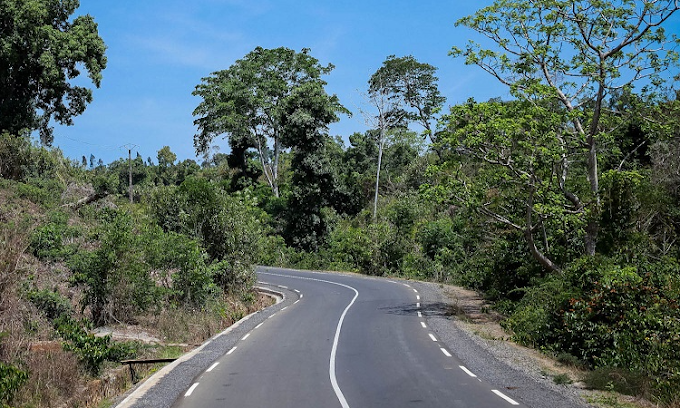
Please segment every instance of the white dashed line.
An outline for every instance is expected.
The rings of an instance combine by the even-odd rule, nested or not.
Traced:
[[[199,384],[200,383],[194,383],[187,391],[185,394],[185,397],[189,397],[193,392]]]
[[[227,351],[227,355],[229,355],[233,353],[237,348],[238,347],[233,347],[228,353]]]
[[[300,293],[300,291],[296,289],[293,290],[297,293]]]
[[[462,366],[459,366],[461,370],[462,370],[471,377],[476,378],[477,378],[477,376],[464,366],[460,365]]]
[[[303,294],[300,294],[299,298],[301,298],[299,299],[303,298]]]
[[[497,390],[492,390],[492,392],[500,397],[512,405],[520,405],[520,404],[504,394]]]
[[[286,310],[288,307],[288,306],[284,307],[280,310],[282,311]]]
[[[415,289],[412,290],[416,293],[417,293],[419,292]]]
[[[420,322],[421,326],[424,328],[426,328],[427,327],[425,323],[424,322]]]
[[[419,301],[416,305],[416,308],[420,308],[421,306],[420,302]]]
[[[273,318],[276,314],[277,313],[274,313],[267,318],[269,319]]]
[[[422,318],[422,312],[420,311],[418,311],[417,314],[419,318]]]
[[[219,363],[220,362],[215,362],[211,367],[206,370],[206,372],[210,372],[215,368],[216,368]]]
[[[416,296],[417,300],[420,300],[420,295],[418,295]]]
[[[288,289],[288,287],[286,286],[280,285],[277,287],[284,289]]]
[[[296,304],[300,302],[300,299],[299,299],[292,304]]]
[[[431,341],[437,342],[437,340],[435,336],[431,333],[428,333],[429,337],[433,340]]]
[[[246,334],[241,340],[242,341],[246,340],[250,335],[250,333]]]
[[[254,328],[256,329],[260,328],[264,323],[265,322],[263,322],[259,324]]]
[[[448,357],[452,357],[452,356],[446,349],[442,348],[440,348],[440,349],[445,356]]]

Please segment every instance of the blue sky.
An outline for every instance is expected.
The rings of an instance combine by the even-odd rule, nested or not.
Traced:
[[[456,20],[488,4],[492,1],[394,0],[390,1],[304,0],[133,0],[101,1],[82,0],[76,15],[92,14],[107,45],[108,68],[103,72],[102,86],[94,91],[94,100],[71,127],[56,126],[54,144],[75,160],[91,154],[107,163],[128,154],[121,146],[131,143],[144,158],[151,157],[155,162],[157,150],[168,144],[180,159],[196,158],[193,146],[194,126],[192,112],[201,100],[190,95],[202,78],[217,70],[226,69],[257,46],[272,48],[283,46],[297,50],[310,47],[311,54],[324,64],[331,63],[337,68],[324,79],[328,82],[327,91],[338,95],[342,103],[356,114],[351,118],[344,118],[331,128],[331,134],[343,136],[366,129],[357,108],[362,102],[361,92],[365,91],[368,78],[377,70],[388,55],[410,56],[439,68],[440,90],[448,98],[447,105],[459,103],[472,96],[479,100],[508,95],[507,91],[479,68],[467,66],[447,54],[453,45],[463,46],[474,33],[466,28],[453,26]],[[228,151],[227,141],[218,141],[222,151]]]

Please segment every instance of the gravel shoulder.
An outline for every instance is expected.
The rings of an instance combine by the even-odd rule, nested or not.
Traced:
[[[561,385],[555,383],[554,376],[565,374],[576,381],[578,376],[574,369],[562,366],[535,350],[520,346],[510,341],[509,336],[499,324],[500,316],[492,311],[480,295],[475,292],[452,286],[412,281],[408,283],[423,294],[423,313],[429,325],[443,342],[474,372],[481,378],[501,388],[503,392],[531,407],[571,408],[578,407],[594,407],[586,402],[586,397],[593,396],[593,392],[583,389],[580,383]]]

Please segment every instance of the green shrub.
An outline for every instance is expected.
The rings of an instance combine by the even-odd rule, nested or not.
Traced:
[[[68,226],[68,216],[64,213],[56,211],[49,215],[49,221],[45,224],[35,228],[31,235],[30,241],[30,248],[32,253],[38,258],[42,260],[64,260],[73,254],[77,249],[75,245],[71,244],[64,245],[65,240],[72,239],[80,235],[80,231],[77,228]]]
[[[0,407],[9,407],[12,401],[14,395],[28,379],[28,373],[14,366],[0,362]]]
[[[669,402],[680,385],[680,306],[678,299],[680,288],[680,267],[674,259],[665,259],[658,262],[642,262],[637,267],[612,268],[602,273],[601,280],[594,282],[589,290],[579,297],[572,298],[561,312],[562,326],[557,332],[556,340],[560,347],[595,367],[624,369],[652,379],[652,394],[661,401]]]
[[[137,350],[129,344],[113,342],[110,336],[98,337],[92,334],[88,333],[83,323],[66,316],[62,316],[54,321],[56,332],[61,336],[64,341],[64,349],[75,353],[78,357],[85,368],[91,375],[95,376],[99,374],[102,364],[106,361],[120,361],[124,359],[133,357]]]
[[[72,312],[72,307],[70,301],[57,292],[46,289],[40,290],[30,290],[26,292],[25,297],[41,311],[45,314],[48,319],[53,320],[63,315],[69,316]]]

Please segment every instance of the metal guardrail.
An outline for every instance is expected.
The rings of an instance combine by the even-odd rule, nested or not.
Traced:
[[[134,364],[147,364],[166,363],[173,362],[178,358],[153,358],[151,359],[139,359],[123,360],[119,362],[122,364],[127,364],[129,368],[132,384],[137,382],[136,374],[134,368]]]

